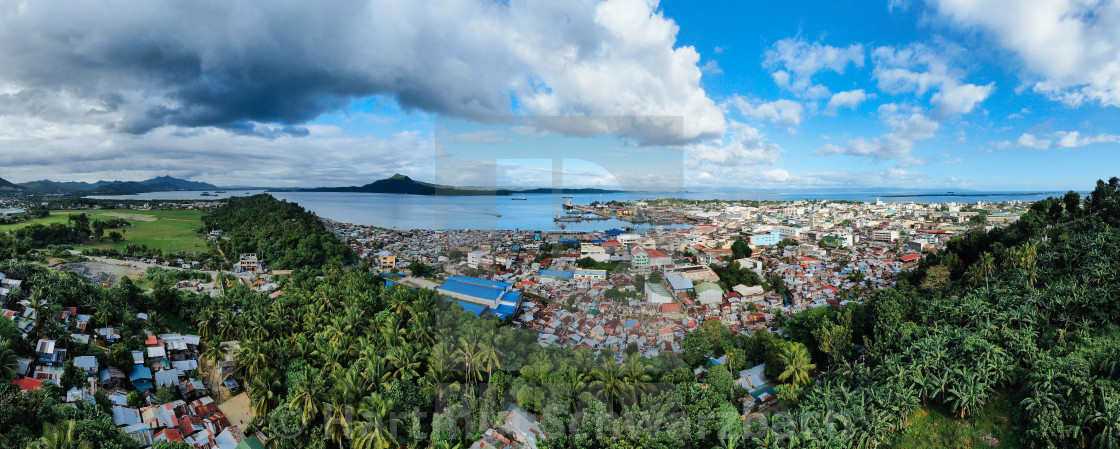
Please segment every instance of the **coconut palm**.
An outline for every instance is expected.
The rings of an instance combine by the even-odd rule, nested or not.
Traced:
[[[817,367],[812,363],[809,354],[805,346],[799,343],[787,343],[781,350],[778,359],[785,367],[784,371],[779,375],[779,380],[783,382],[788,382],[798,386],[803,386],[808,384],[810,380],[810,372]]]
[[[362,399],[358,407],[358,416],[352,427],[351,434],[354,449],[387,449],[396,445],[397,441],[391,431],[393,424],[390,415],[392,408],[392,402],[375,393]]]
[[[16,374],[18,358],[9,341],[7,340],[0,339],[0,380],[6,381],[15,377]]]
[[[591,385],[592,389],[596,390],[599,397],[607,406],[609,411],[613,413],[615,402],[622,402],[623,400],[632,398],[634,393],[633,385],[629,382],[623,372],[618,365],[613,362],[613,357],[609,357],[604,360],[598,369],[592,371],[592,377],[594,380]]]
[[[79,441],[76,434],[77,428],[77,421],[71,420],[51,425],[47,425],[42,436],[27,446],[31,449],[91,449],[92,445],[87,441]]]

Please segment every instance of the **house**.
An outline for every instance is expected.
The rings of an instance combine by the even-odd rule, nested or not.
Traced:
[[[899,238],[899,234],[897,230],[876,230],[872,232],[872,239],[876,241],[889,243],[894,241]]]
[[[664,252],[655,250],[647,251],[649,258],[649,266],[652,268],[666,267],[673,264],[672,260],[668,254]]]
[[[743,284],[737,284],[731,289],[742,296],[743,302],[757,302],[763,300],[764,289],[760,286],[747,286]]]
[[[117,368],[110,366],[99,371],[99,379],[103,388],[113,388],[121,386],[125,378],[125,376],[123,372]]]
[[[765,364],[761,364],[751,368],[740,371],[737,382],[745,389],[752,392],[765,388],[771,384],[770,380],[764,374],[765,368]]]
[[[76,367],[84,372],[88,376],[97,376],[99,369],[97,358],[93,356],[80,356],[74,358],[74,363]]]
[[[472,268],[478,268],[483,262],[484,257],[490,254],[490,251],[475,250],[477,251],[472,251],[467,254],[467,265]]]
[[[40,363],[56,366],[60,366],[64,364],[66,360],[67,351],[57,345],[55,340],[39,339],[36,345],[36,352]]]
[[[23,391],[33,391],[43,386],[42,381],[34,378],[25,377],[19,379],[13,380],[11,383],[19,388]]]
[[[126,426],[130,426],[142,423],[140,412],[138,409],[117,405],[112,406],[113,423],[119,427]]]
[[[580,269],[574,271],[573,278],[577,279],[600,280],[605,280],[607,272],[606,270]]]
[[[143,365],[134,365],[131,370],[129,377],[130,382],[139,390],[143,392],[150,390],[153,388],[152,380],[153,378],[151,370],[147,367]]]
[[[585,243],[581,243],[580,258],[590,258],[598,262],[607,262],[610,260],[610,256],[607,252],[605,248],[597,245]]]
[[[242,253],[239,257],[239,262],[235,263],[234,270],[236,272],[260,272],[262,268],[260,262],[256,253]]]
[[[510,403],[506,408],[507,414],[502,429],[525,447],[531,449],[536,449],[538,440],[543,439],[545,435],[540,428],[540,423],[538,419],[526,410],[514,404]]]
[[[378,267],[383,271],[390,271],[397,267],[396,264],[396,256],[388,251],[381,251],[377,253]]]
[[[631,254],[631,267],[636,270],[644,270],[650,268],[650,259],[648,253],[647,253],[639,248],[636,248]]]

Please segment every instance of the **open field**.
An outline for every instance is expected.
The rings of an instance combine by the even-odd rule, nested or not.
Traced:
[[[67,223],[67,215],[80,212],[88,214],[91,219],[104,220],[123,218],[135,226],[119,230],[124,233],[125,240],[115,244],[108,241],[79,246],[98,248],[111,248],[122,249],[129,243],[145,245],[165,251],[205,252],[207,248],[207,239],[198,237],[197,231],[201,224],[202,211],[188,210],[157,210],[145,211],[123,210],[99,210],[67,211],[52,211],[49,217],[16,224],[0,225],[0,232],[13,230],[35,224]]]
[[[1011,412],[1006,398],[1000,398],[987,405],[979,416],[961,420],[928,406],[919,408],[910,419],[910,424],[889,446],[893,448],[920,449],[970,449],[1015,448],[1023,447],[1017,440],[1014,427],[1009,424],[1007,416]]]

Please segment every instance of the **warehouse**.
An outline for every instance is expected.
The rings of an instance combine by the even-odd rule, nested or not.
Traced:
[[[464,308],[478,316],[486,314],[491,314],[503,319],[507,316],[516,313],[521,301],[520,292],[512,291],[513,285],[509,283],[465,276],[453,276],[437,289],[439,293],[459,301]],[[476,306],[486,307],[484,309]]]

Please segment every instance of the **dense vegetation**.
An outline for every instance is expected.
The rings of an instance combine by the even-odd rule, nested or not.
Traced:
[[[34,343],[40,338],[55,339],[58,346],[66,349],[70,358],[87,355],[95,356],[101,366],[129,367],[133,364],[131,351],[144,349],[145,329],[157,332],[171,331],[192,333],[196,331],[193,318],[209,305],[210,296],[172,289],[166,285],[153,282],[153,291],[144,293],[129,278],[123,278],[118,287],[110,289],[85,283],[72,273],[61,273],[32,262],[8,260],[0,262],[0,273],[25,281],[22,286],[11,293],[6,308],[16,308],[16,302],[26,296],[30,307],[36,311],[35,329],[24,338],[11,320],[0,316],[0,378],[11,378],[16,357],[34,357]],[[85,378],[70,362],[59,386],[49,385],[30,394],[21,394],[18,388],[6,382],[0,384],[0,447],[50,447],[51,441],[67,436],[63,440],[72,443],[85,442],[89,449],[131,449],[137,447],[135,441],[121,433],[112,422],[108,400],[103,391],[95,396],[98,404],[73,406],[62,403],[61,392],[85,384]],[[60,311],[67,307],[76,307],[81,314],[92,314],[89,328],[115,327],[122,337],[117,342],[106,346],[75,341],[70,332],[57,318]],[[138,318],[137,313],[147,313],[147,320]]]
[[[263,194],[249,197],[234,197],[229,199],[227,204],[216,209],[213,213],[203,217],[205,231],[218,230],[223,232],[223,238],[217,240],[218,246],[228,263],[233,264],[242,253],[254,253],[272,269],[318,268],[350,265],[357,262],[357,256],[335,236],[327,232],[318,218],[297,204],[278,200],[268,195]]]

